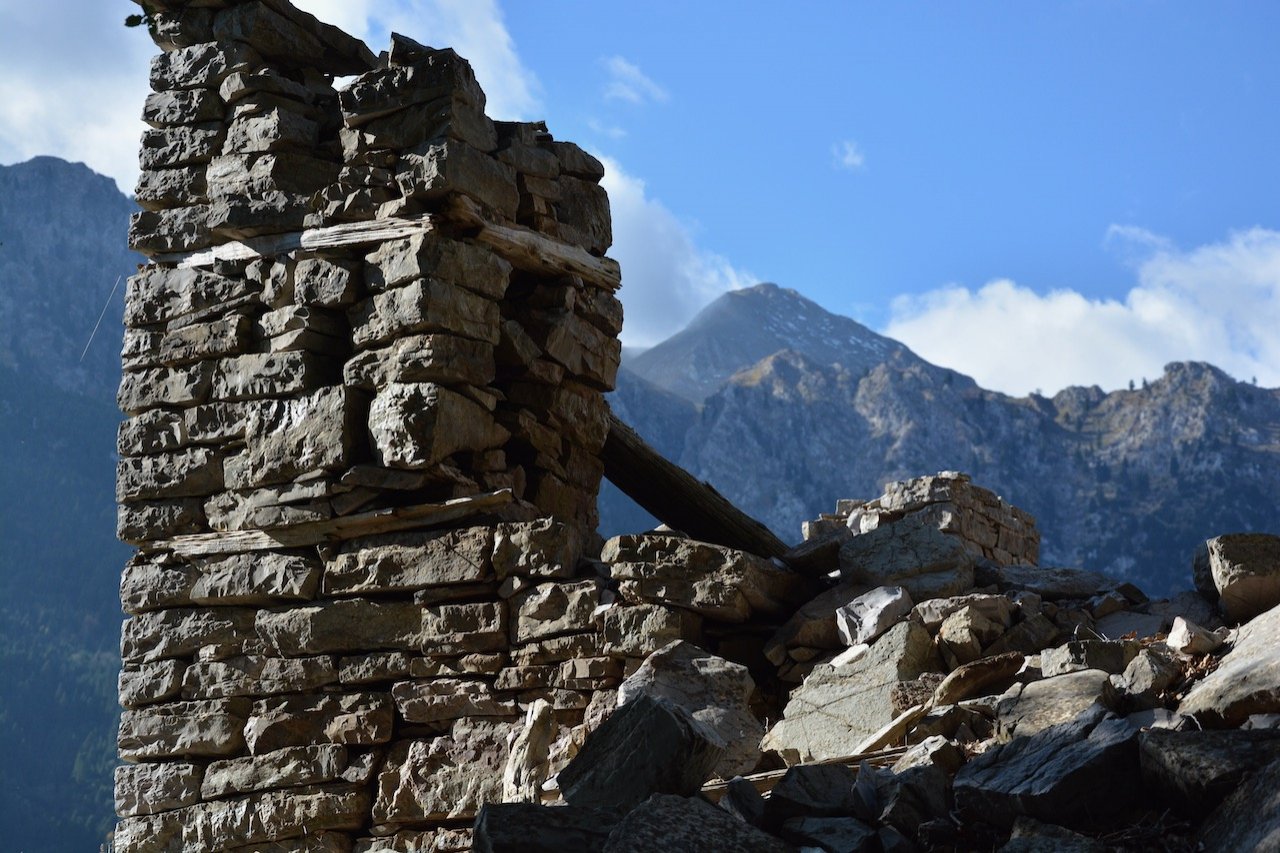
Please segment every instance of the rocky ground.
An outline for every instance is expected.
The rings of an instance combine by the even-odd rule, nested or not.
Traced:
[[[909,512],[864,533],[866,506],[846,502],[842,512],[817,521],[796,565],[827,577],[828,587],[775,633],[766,646],[784,679],[799,681],[785,696],[780,718],[758,719],[762,691],[743,667],[680,639],[654,653],[619,687],[619,704],[560,772],[541,785],[505,789],[512,802],[485,805],[473,824],[476,851],[644,851],[1182,850],[1280,850],[1280,557],[1280,536],[1232,534],[1205,542],[1188,579],[1197,590],[1154,602],[1133,586],[1085,571],[1001,564],[957,547],[964,541]],[[546,753],[526,738],[511,747],[506,778],[545,778]]]

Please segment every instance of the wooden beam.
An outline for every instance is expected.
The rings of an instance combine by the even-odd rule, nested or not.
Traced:
[[[865,761],[876,766],[892,765],[907,751],[907,747],[896,747],[864,752],[803,763],[810,765],[835,765],[856,766]],[[754,786],[762,794],[770,791],[786,775],[787,770],[783,769],[747,775],[743,778]],[[703,785],[701,793],[717,803],[727,789],[730,782],[717,780]]]
[[[442,503],[376,510],[324,521],[299,524],[270,530],[247,530],[177,536],[172,539],[140,544],[140,550],[149,551],[169,550],[186,557],[209,556],[243,552],[312,546],[369,535],[438,526],[510,504],[514,499],[511,489],[503,490],[449,500]]]
[[[779,557],[788,550],[787,546],[763,524],[742,512],[709,485],[663,457],[651,447],[632,429],[611,413],[609,431],[602,454],[606,477],[643,508],[666,524],[696,539],[768,557]]]

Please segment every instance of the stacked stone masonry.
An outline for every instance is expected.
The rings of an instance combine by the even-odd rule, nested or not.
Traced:
[[[549,701],[566,746],[596,697],[655,646],[694,629],[692,615],[658,606],[612,607],[597,564],[579,557],[592,540],[610,391],[620,358],[617,266],[607,258],[611,220],[599,162],[573,144],[555,141],[542,124],[493,122],[467,61],[398,36],[384,56],[281,0],[148,2],[142,5],[161,53],[152,61],[131,245],[150,259],[128,283],[117,488],[120,538],[139,548],[122,575],[121,758],[116,778],[117,851],[467,849],[467,821],[481,802],[498,798],[508,735],[535,698]]]

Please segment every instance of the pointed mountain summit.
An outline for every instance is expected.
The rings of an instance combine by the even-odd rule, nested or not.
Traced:
[[[853,374],[862,374],[896,355],[917,359],[903,344],[878,334],[851,319],[830,312],[796,292],[773,283],[764,283],[724,294],[701,311],[683,331],[626,361],[628,369],[655,385],[699,405],[723,385],[728,378],[787,348],[821,365],[839,364]]]

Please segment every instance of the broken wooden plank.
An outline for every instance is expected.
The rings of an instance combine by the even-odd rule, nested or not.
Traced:
[[[140,549],[147,551],[169,550],[186,557],[210,556],[242,552],[311,546],[369,535],[441,525],[510,504],[514,501],[512,490],[503,490],[448,500],[441,503],[383,509],[317,522],[311,522],[268,530],[248,530],[178,536],[171,539],[144,544]]]
[[[421,214],[414,216],[363,222],[347,223],[310,229],[299,232],[269,235],[224,243],[207,249],[186,253],[156,255],[152,260],[156,263],[173,264],[179,267],[208,267],[218,261],[247,260],[281,255],[296,250],[319,251],[380,242],[412,236],[440,229],[441,221],[437,214]]]
[[[562,276],[568,271],[596,285],[616,291],[621,285],[621,273],[619,264],[611,258],[594,256],[580,247],[559,242],[524,226],[495,224],[486,220],[475,202],[463,196],[454,196],[450,209],[451,219],[480,229],[473,239],[488,246],[517,268],[547,275]]]
[[[875,766],[884,766],[894,764],[907,751],[908,747],[893,747],[874,751],[868,751],[814,761],[804,762],[810,764],[857,766],[865,761]],[[770,791],[786,775],[786,769],[755,773],[742,777],[749,782],[762,794]],[[722,779],[705,784],[700,792],[717,803],[727,789],[730,782]]]
[[[788,550],[787,546],[763,524],[742,512],[707,483],[698,480],[686,471],[663,457],[651,447],[632,429],[610,412],[610,427],[602,453],[606,477],[644,509],[669,526],[699,540],[767,557],[779,557]]]

